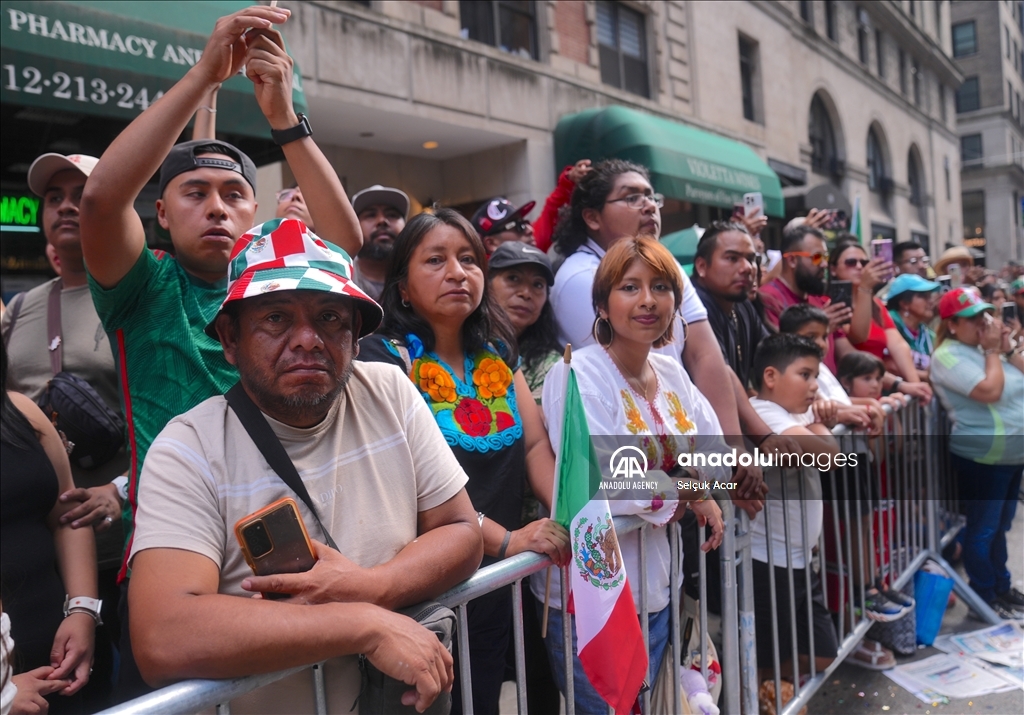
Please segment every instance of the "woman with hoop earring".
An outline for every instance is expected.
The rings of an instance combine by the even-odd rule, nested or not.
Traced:
[[[573,352],[571,366],[575,373],[590,432],[602,469],[616,449],[632,444],[644,453],[648,468],[643,481],[629,489],[605,490],[612,516],[635,514],[659,528],[679,520],[689,508],[694,511],[701,526],[710,525],[712,534],[701,548],[706,551],[719,547],[723,533],[721,510],[706,490],[694,488],[693,482],[731,479],[729,467],[685,468],[677,466],[680,453],[724,451],[726,447],[719,422],[706,398],[695,388],[679,360],[652,351],[673,340],[673,320],[682,298],[681,277],[672,254],[654,238],[644,237],[621,239],[603,256],[593,282],[592,297],[597,316],[591,330],[596,343]],[[666,528],[650,529],[646,541],[646,575],[640,571],[640,537],[637,531],[619,535],[618,543],[639,615],[640,578],[647,578],[650,682],[658,675],[669,637],[670,551]],[[547,375],[542,402],[552,446],[560,448],[566,364],[559,361]],[[546,644],[560,690],[565,691],[562,643],[563,623],[557,579],[553,578]],[[589,682],[577,656],[574,667],[576,712],[603,712],[608,708]],[[532,593],[543,604],[546,578],[531,578]]]

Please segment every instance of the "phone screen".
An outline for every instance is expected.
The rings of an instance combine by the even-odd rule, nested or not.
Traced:
[[[1007,302],[1002,305],[1002,320],[1005,324],[1017,320],[1017,307],[1015,303]]]

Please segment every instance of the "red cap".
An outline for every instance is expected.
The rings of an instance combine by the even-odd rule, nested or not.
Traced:
[[[952,317],[959,317],[970,318],[983,311],[994,310],[994,306],[984,301],[975,289],[968,287],[960,287],[946,293],[939,302],[939,310],[940,318],[945,319]]]

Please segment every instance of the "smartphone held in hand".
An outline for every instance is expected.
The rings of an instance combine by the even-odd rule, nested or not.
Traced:
[[[851,281],[843,280],[832,280],[829,283],[828,294],[832,304],[842,303],[849,307],[852,307],[853,286]]]
[[[747,218],[751,218],[759,213],[764,215],[764,204],[762,192],[752,192],[743,195],[743,199],[744,213]]]
[[[1001,316],[1003,324],[1008,324],[1018,319],[1017,305],[1013,302],[1007,301],[1002,305],[1001,312]]]
[[[246,561],[257,576],[287,573],[300,573],[310,570],[317,560],[314,549],[295,500],[289,497],[285,497],[239,520],[233,528]],[[287,598],[288,594],[264,593],[264,598],[273,599]]]

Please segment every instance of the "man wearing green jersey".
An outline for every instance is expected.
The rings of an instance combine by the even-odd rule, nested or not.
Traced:
[[[355,255],[362,242],[359,222],[332,167],[312,139],[307,120],[295,114],[292,103],[292,62],[274,25],[288,21],[289,10],[257,5],[218,20],[199,61],[168,92],[128,126],[103,154],[84,190],[81,203],[81,240],[93,301],[112,345],[119,373],[131,463],[123,523],[130,546],[140,471],[150,444],[168,421],[214,395],[222,394],[238,380],[237,372],[224,358],[220,344],[203,332],[225,297],[228,259],[235,241],[254,224],[255,210],[255,166],[245,154],[225,142],[202,140],[173,145],[212,88],[236,74],[244,65],[246,76],[253,81],[256,99],[305,197],[320,235]],[[160,196],[156,203],[158,221],[170,234],[175,254],[173,259],[147,249],[143,225],[133,206],[137,196],[159,168]],[[145,688],[133,665],[125,627],[122,642],[121,698],[134,696]],[[122,611],[126,611],[126,582],[122,583]],[[119,577],[129,576],[125,563]]]

